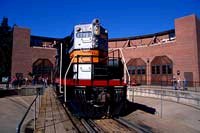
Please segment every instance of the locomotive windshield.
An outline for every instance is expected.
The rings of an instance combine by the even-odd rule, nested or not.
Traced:
[[[92,37],[92,32],[91,31],[87,31],[85,32],[80,32],[76,33],[76,37],[79,38],[87,38]]]

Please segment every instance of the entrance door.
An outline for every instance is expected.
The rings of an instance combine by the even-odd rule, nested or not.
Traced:
[[[48,78],[49,82],[50,81],[52,77],[53,65],[50,60],[46,59],[38,59],[38,60],[34,62],[32,68],[33,72],[32,72],[33,74],[37,79],[42,78]]]

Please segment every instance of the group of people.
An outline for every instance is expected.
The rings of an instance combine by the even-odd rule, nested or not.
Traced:
[[[187,82],[185,78],[182,80],[180,78],[176,79],[176,77],[173,77],[172,82],[174,90],[179,90],[184,89],[182,90],[187,90]]]
[[[32,83],[32,85],[39,84],[41,84],[46,88],[48,84],[48,77],[47,76],[41,77],[39,77],[33,76]]]
[[[13,88],[17,86],[19,87],[23,85],[27,85],[25,86],[30,85],[42,84],[44,87],[47,87],[48,83],[48,77],[39,77],[33,76],[30,78],[26,77],[24,78],[14,77],[11,79],[11,83]]]

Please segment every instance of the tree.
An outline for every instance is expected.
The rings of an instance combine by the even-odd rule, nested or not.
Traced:
[[[0,80],[1,78],[1,77],[6,76],[10,76],[11,74],[11,65],[12,49],[12,30],[10,26],[8,24],[8,18],[4,17],[1,23],[0,28],[0,46],[1,58],[0,63],[1,61],[0,65],[1,63],[0,70],[1,68],[0,75]]]

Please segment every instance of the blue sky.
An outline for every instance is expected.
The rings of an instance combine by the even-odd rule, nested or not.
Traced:
[[[93,18],[99,18],[102,24],[108,29],[110,38],[124,37],[131,36],[153,33],[174,28],[174,19],[177,18],[192,14],[196,14],[200,19],[200,0],[137,0],[86,0],[58,0],[56,1],[50,0],[1,0],[0,5],[0,20],[4,17],[8,17],[10,25],[17,24],[18,26],[30,28],[31,30],[31,34],[35,35],[51,37],[57,37],[61,38],[66,36],[70,34],[72,30],[74,25],[81,23],[90,23]]]

